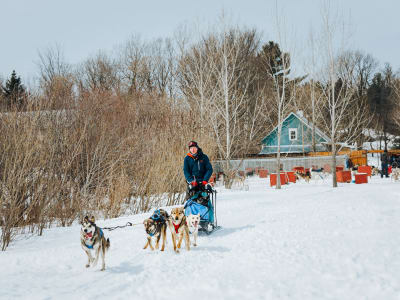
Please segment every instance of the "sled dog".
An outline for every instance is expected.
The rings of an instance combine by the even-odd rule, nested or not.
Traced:
[[[373,176],[381,174],[380,173],[379,169],[373,166],[371,171],[371,175]]]
[[[101,271],[105,271],[105,252],[109,249],[110,245],[110,240],[105,238],[102,229],[96,226],[95,222],[95,218],[93,216],[89,219],[87,215],[81,223],[81,246],[83,250],[84,250],[88,257],[88,261],[86,265],[87,269],[91,264],[96,267],[100,253],[102,257],[102,266]],[[95,254],[95,258],[92,257],[91,250],[94,250]]]
[[[200,222],[200,213],[199,213],[196,215],[190,214],[186,219],[188,227],[189,227],[189,231],[193,236],[193,246],[197,246],[197,242],[198,230]]]
[[[392,170],[391,179],[395,181],[398,181],[400,178],[400,168],[393,168]]]
[[[297,171],[295,171],[296,180],[300,180],[301,179],[307,182],[308,184],[311,178],[311,174],[308,172],[304,173]]]
[[[179,250],[181,246],[184,237],[185,241],[186,248],[189,252],[190,248],[189,229],[187,224],[186,219],[184,212],[184,207],[178,207],[172,209],[170,218],[171,222],[170,229],[172,235],[172,239],[174,250],[175,252],[179,253]]]
[[[155,249],[158,249],[160,240],[162,237],[162,242],[161,251],[164,251],[165,247],[166,237],[166,230],[169,225],[169,216],[166,211],[162,209],[157,209],[159,210],[154,211],[153,215],[149,218],[144,220],[143,222],[147,236],[147,242],[143,249],[146,249],[149,245],[151,250],[155,250],[152,244],[152,238],[156,239]]]

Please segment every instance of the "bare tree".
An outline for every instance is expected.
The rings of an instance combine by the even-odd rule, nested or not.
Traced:
[[[57,44],[38,53],[39,57],[37,64],[39,68],[39,82],[44,96],[42,100],[46,98],[46,108],[55,109],[71,107],[74,101],[74,78],[71,65],[67,63],[60,45]]]
[[[322,71],[321,82],[320,88],[323,95],[323,104],[321,108],[325,130],[329,132],[331,153],[332,153],[332,181],[333,187],[337,187],[336,168],[336,155],[343,145],[353,140],[360,132],[368,119],[368,110],[365,102],[360,105],[357,109],[353,109],[354,96],[356,92],[354,81],[354,72],[356,65],[354,60],[346,56],[342,44],[336,47],[335,24],[332,20],[329,3],[326,3],[322,12],[323,28],[323,53],[325,61],[325,67]]]
[[[237,28],[227,29],[223,23],[222,31],[212,39],[210,45],[211,51],[215,53],[212,64],[213,68],[212,72],[215,82],[213,97],[209,109],[210,123],[216,139],[216,143],[220,154],[225,161],[226,186],[230,187],[232,178],[234,177],[237,170],[232,169],[230,165],[230,160],[238,153],[239,149],[238,145],[242,144],[243,131],[244,129],[242,125],[246,114],[246,106],[249,95],[249,88],[251,84],[255,79],[255,75],[248,66],[248,58],[255,54],[257,47],[257,40],[254,32],[242,32]]]
[[[93,57],[87,59],[84,63],[80,65],[77,71],[77,75],[78,87],[81,92],[85,92],[94,91],[102,93],[106,92],[109,93],[114,93],[119,94],[121,86],[121,80],[119,75],[118,77],[118,65],[116,61],[112,58],[103,52],[99,52],[98,54]]]

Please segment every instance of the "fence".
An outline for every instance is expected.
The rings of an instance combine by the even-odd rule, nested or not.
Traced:
[[[327,164],[331,164],[331,156],[316,156],[314,157],[299,157],[293,158],[285,157],[281,158],[281,163],[283,171],[288,171],[292,169],[297,166],[302,166],[306,168],[310,168],[313,166],[320,168]],[[240,171],[243,171],[247,168],[252,168],[254,169],[258,167],[260,168],[267,169],[271,173],[277,172],[276,171],[277,166],[275,157],[270,159],[251,159],[235,160],[231,160],[230,163],[231,168],[236,168]],[[215,161],[211,164],[213,164],[214,172],[222,172],[225,161]],[[336,164],[339,165],[346,166],[347,155],[341,155],[336,157]]]

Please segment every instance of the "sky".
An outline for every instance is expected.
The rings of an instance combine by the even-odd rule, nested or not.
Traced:
[[[203,27],[216,23],[223,10],[233,22],[248,28],[256,28],[262,35],[263,41],[276,40],[275,11],[276,0],[205,0],[199,1],[167,0],[140,1],[130,0],[71,0],[65,1],[43,0],[0,0],[0,26],[1,30],[0,55],[0,78],[8,78],[14,69],[23,81],[33,80],[38,73],[38,52],[57,45],[62,49],[67,62],[77,64],[100,50],[111,51],[135,34],[149,40],[160,37],[172,37],[177,28],[185,24],[198,24]],[[396,71],[400,69],[400,17],[400,0],[336,0],[331,2],[344,18],[351,33],[346,46],[355,50],[360,49],[374,56],[382,65],[388,61]],[[322,0],[277,0],[279,11],[283,12],[292,41],[296,40],[296,48],[306,52],[304,45],[311,27],[317,29],[319,24]]]

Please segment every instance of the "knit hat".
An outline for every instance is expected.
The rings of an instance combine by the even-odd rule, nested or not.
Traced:
[[[193,141],[190,141],[188,145],[189,148],[194,147],[198,148],[198,146],[197,142]]]

